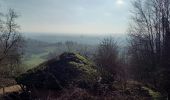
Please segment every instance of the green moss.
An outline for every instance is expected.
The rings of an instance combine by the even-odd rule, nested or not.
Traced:
[[[160,99],[158,98],[163,96],[159,93],[161,92],[157,92],[147,87],[143,87],[145,86],[141,87],[146,90],[147,90],[154,100],[158,100]]]
[[[72,53],[63,53],[59,58],[61,59],[57,59],[55,58],[45,62],[36,67],[32,69],[31,69],[17,78],[16,81],[20,84],[22,84],[28,87],[31,86],[38,87],[36,88],[47,87],[61,87],[68,86],[70,83],[77,86],[77,85],[81,84],[84,87],[91,87],[89,86],[96,82],[99,76],[99,75],[96,68],[95,70],[94,64],[82,56],[78,54]],[[50,79],[52,80],[49,80]],[[57,85],[59,86],[56,86]]]
[[[76,70],[80,70],[82,72],[87,73],[85,74],[87,78],[87,75],[90,76],[88,78],[91,79],[91,77],[94,77],[98,75],[97,70],[91,67],[94,65],[88,64],[82,64],[78,63],[71,61],[73,62],[69,62],[70,65],[76,68],[78,69]]]
[[[78,59],[82,61],[86,64],[93,64],[91,62],[82,56],[78,54],[75,54],[75,55]]]

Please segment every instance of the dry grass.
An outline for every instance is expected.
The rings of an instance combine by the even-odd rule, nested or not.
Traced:
[[[25,95],[23,96],[24,92],[22,93],[14,93],[12,94],[11,92],[15,92],[20,91],[21,88],[18,86],[7,87],[6,90],[10,94],[9,96],[13,95],[14,96],[15,94],[15,97],[23,99],[21,96],[21,94],[24,98],[30,98],[30,97],[32,98],[27,100],[154,100],[148,94],[147,95],[148,91],[145,91],[141,90],[142,85],[138,83],[134,82],[128,82],[127,88],[126,91],[122,91],[120,86],[119,85],[121,84],[114,84],[114,87],[118,89],[116,89],[110,90],[112,89],[106,89],[106,87],[102,88],[99,90],[88,90],[76,87],[72,87],[65,89],[64,89],[60,91],[44,90],[35,90],[37,89],[31,90],[31,92],[30,93],[26,93],[26,97]],[[8,96],[7,94],[6,97],[8,97]]]

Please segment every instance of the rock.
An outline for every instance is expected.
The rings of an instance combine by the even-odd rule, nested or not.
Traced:
[[[59,59],[55,58],[45,62],[34,68],[30,70],[16,78],[17,83],[27,87],[27,88],[46,89],[54,89],[56,90],[61,89],[67,87],[71,86],[69,85],[77,86],[81,88],[89,88],[98,81],[97,80],[99,76],[97,71],[95,68],[94,64],[82,56],[78,54],[72,53],[62,53],[64,54],[60,55]]]

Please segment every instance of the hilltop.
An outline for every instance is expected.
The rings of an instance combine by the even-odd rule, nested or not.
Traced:
[[[72,53],[64,53],[58,58],[54,58],[50,60],[45,62],[34,68],[29,70],[25,73],[16,78],[17,83],[25,86],[30,89],[34,88],[33,87],[37,89],[61,89],[70,85],[77,85],[83,88],[88,87],[86,88],[90,88],[90,85],[94,84],[97,80],[99,76],[97,71],[95,68],[94,64],[85,58],[78,54]]]

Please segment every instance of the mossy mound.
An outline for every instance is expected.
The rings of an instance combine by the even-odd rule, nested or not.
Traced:
[[[30,70],[16,78],[17,83],[26,86],[27,88],[46,89],[61,89],[67,87],[71,85],[80,87],[81,88],[90,88],[97,80],[99,76],[97,71],[95,68],[94,64],[82,56],[78,54],[72,53],[62,53],[64,54],[60,55],[59,59],[55,58],[45,62],[34,68]]]

